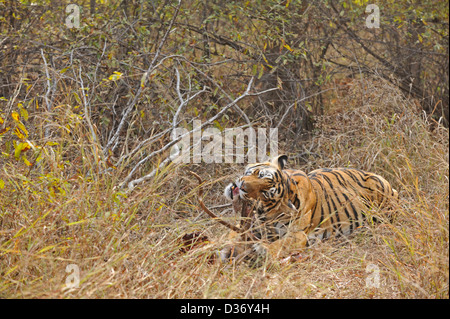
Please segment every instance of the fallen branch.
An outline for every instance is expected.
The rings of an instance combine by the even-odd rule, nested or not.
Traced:
[[[195,177],[196,177],[199,182],[198,200],[200,204],[200,206],[203,210],[205,212],[211,217],[213,218],[223,225],[229,228],[238,233],[243,233],[243,230],[236,226],[231,224],[219,217],[208,209],[204,203],[202,198],[203,194],[203,188],[202,186],[203,182],[200,176],[192,171],[188,171]]]

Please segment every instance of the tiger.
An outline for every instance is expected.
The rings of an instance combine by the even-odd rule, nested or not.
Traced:
[[[362,226],[368,218],[373,208],[386,209],[386,213],[391,219],[393,203],[398,200],[398,192],[380,175],[353,168],[327,168],[317,169],[307,174],[301,170],[285,169],[288,159],[287,155],[280,155],[267,162],[251,164],[246,167],[243,175],[225,188],[224,196],[232,202],[236,212],[238,206],[245,202],[250,202],[248,215],[251,219],[245,232],[238,234],[232,232],[233,244],[220,252],[220,258],[222,262],[239,259],[241,258],[256,266],[270,258],[285,258],[302,252],[310,243],[330,238],[349,235]]]

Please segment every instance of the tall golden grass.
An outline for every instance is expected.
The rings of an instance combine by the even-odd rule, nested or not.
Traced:
[[[350,166],[375,172],[389,180],[401,194],[393,223],[367,225],[350,237],[322,242],[306,250],[302,260],[291,263],[276,262],[264,267],[253,269],[244,264],[226,265],[211,261],[210,254],[227,243],[227,230],[201,213],[197,206],[195,181],[186,171],[192,168],[210,182],[205,187],[205,201],[209,203],[226,203],[221,194],[226,183],[236,177],[243,169],[242,165],[169,166],[160,171],[154,179],[128,193],[116,188],[127,167],[118,167],[110,175],[96,173],[95,151],[86,129],[68,108],[60,108],[54,116],[59,126],[59,144],[45,146],[41,151],[42,160],[31,170],[24,165],[5,163],[0,171],[0,178],[4,183],[0,193],[0,297],[5,298],[449,298],[449,167],[448,130],[419,112],[415,101],[404,96],[392,85],[380,79],[365,79],[352,82],[345,93],[338,88],[328,96],[327,115],[317,120],[317,128],[309,139],[282,141],[282,150],[292,158],[288,166],[310,171],[322,167]],[[181,250],[183,234],[199,232],[210,240],[192,249]],[[66,284],[72,273],[65,268],[73,263],[80,270],[80,282],[76,288]],[[373,281],[377,273],[379,281]]]

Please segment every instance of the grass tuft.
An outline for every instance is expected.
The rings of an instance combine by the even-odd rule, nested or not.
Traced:
[[[7,298],[448,298],[449,268],[449,173],[448,130],[433,120],[418,113],[416,102],[403,96],[391,83],[378,79],[365,79],[364,84],[356,80],[349,84],[348,93],[344,97],[338,89],[328,98],[339,102],[324,106],[329,110],[318,120],[316,132],[308,139],[287,141],[282,147],[292,158],[290,167],[300,168],[308,172],[321,167],[349,166],[375,172],[386,177],[401,194],[393,223],[368,225],[348,238],[324,241],[308,249],[300,261],[292,263],[276,263],[267,267],[252,269],[243,264],[220,265],[211,261],[211,254],[227,243],[226,228],[212,221],[197,208],[195,182],[184,167],[172,165],[157,173],[156,177],[127,194],[114,187],[126,173],[127,166],[114,168],[111,174],[100,174],[94,156],[96,152],[85,129],[69,114],[60,114],[60,140],[33,151],[34,158],[40,157],[39,164],[32,168],[5,162],[0,172],[1,187],[0,192],[0,297]],[[225,201],[222,197],[222,187],[244,169],[239,165],[209,165],[193,168],[212,183],[206,185],[205,201],[219,205]],[[191,249],[183,249],[182,236],[196,232],[208,240]],[[77,265],[80,276],[79,286],[70,288],[66,285],[72,273],[65,270],[68,265]],[[65,122],[70,126],[71,134],[65,134]]]

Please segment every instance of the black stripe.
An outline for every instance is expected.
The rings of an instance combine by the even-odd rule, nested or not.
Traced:
[[[273,201],[273,205],[267,204],[266,206],[265,204],[266,210],[266,212],[270,212],[277,204],[276,200],[274,203]],[[269,202],[272,203],[272,201]]]
[[[298,172],[291,175],[294,176],[298,176],[307,177],[306,174]]]
[[[334,190],[332,181],[328,178],[328,176],[323,175],[324,178],[328,183],[333,190],[335,197],[339,205],[339,207],[342,207],[343,208],[348,220],[350,224],[350,233],[353,232],[353,225],[352,220],[348,211],[346,205],[343,205],[338,195],[335,190]],[[338,217],[338,222],[340,223],[339,213],[338,208],[335,207],[337,206],[334,206],[336,211],[337,219]],[[335,205],[334,201],[332,200],[333,205]]]
[[[380,184],[382,191],[383,196],[385,192],[385,188],[383,183],[380,178],[374,175],[373,175],[369,178],[371,178],[377,181]]]
[[[316,201],[312,210],[311,217],[310,216],[310,221],[312,222],[315,216],[316,212],[317,205],[318,201],[316,197]]]
[[[329,185],[332,190],[334,191],[334,187],[332,182],[331,181],[329,177],[324,174],[323,173],[322,177]]]
[[[340,219],[335,206],[334,202],[328,194],[326,190],[320,182],[324,194],[325,200],[326,204],[327,202],[328,209],[328,213],[333,225],[333,230],[335,230],[334,226],[337,225],[338,229],[338,232],[342,232],[341,231]],[[336,211],[332,212],[330,205],[330,200],[335,210]],[[335,221],[333,217],[335,216],[337,220],[337,224]]]
[[[333,213],[330,212],[330,216],[336,216],[337,221],[336,226],[337,224],[338,231],[339,233],[343,233],[342,230],[341,225],[342,227],[338,211],[336,207],[335,203],[331,197],[330,196],[330,200],[333,206],[333,210],[334,209]]]
[[[335,176],[339,184],[344,187],[347,187],[346,182],[345,180],[339,172],[333,171],[331,172],[330,173]],[[342,182],[341,180],[342,178]]]
[[[374,190],[369,187],[362,185],[360,180],[356,177],[351,172],[350,170],[344,170],[343,172],[350,176],[354,182],[355,181],[361,188],[369,190],[370,192],[374,192]]]
[[[318,225],[320,227],[324,219],[324,214],[323,207],[321,204],[321,211],[320,215],[321,213],[320,219]],[[317,206],[318,201],[316,199],[316,203],[314,207],[314,214],[315,214]]]
[[[365,182],[367,182],[370,177],[366,172],[359,170],[355,169],[351,170],[359,174],[361,179]]]
[[[295,195],[295,199],[293,205],[294,203],[294,205],[298,210],[300,207],[300,202],[297,196],[298,195]]]
[[[359,227],[359,217],[358,213],[355,208],[353,204],[346,195],[347,194],[343,193],[342,194],[347,202],[349,203],[352,209],[354,218],[355,228]]]
[[[278,171],[279,170],[275,171],[275,180],[278,181],[282,180],[280,172]]]

